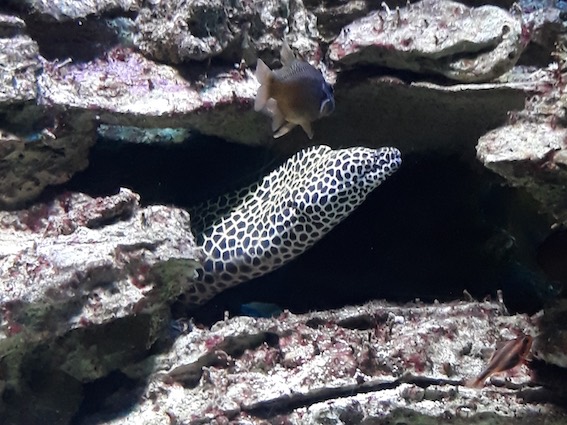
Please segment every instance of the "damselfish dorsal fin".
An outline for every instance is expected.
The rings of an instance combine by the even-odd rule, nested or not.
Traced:
[[[280,54],[280,58],[283,65],[286,66],[290,65],[295,59],[296,59],[294,54],[287,42],[287,41],[284,40]]]

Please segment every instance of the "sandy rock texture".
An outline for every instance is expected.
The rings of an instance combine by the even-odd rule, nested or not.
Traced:
[[[258,319],[238,317],[216,323],[210,330],[194,329],[178,338],[168,353],[150,358],[125,370],[130,377],[144,376],[151,367],[151,376],[143,391],[142,401],[125,418],[104,419],[110,412],[100,412],[80,423],[89,424],[177,423],[196,424],[244,423],[326,424],[411,423],[430,424],[439,423],[510,424],[545,423],[560,424],[566,420],[565,412],[547,403],[526,402],[524,393],[544,391],[536,382],[531,381],[527,367],[495,377],[481,391],[461,385],[468,378],[475,377],[483,368],[498,341],[516,338],[517,334],[535,332],[533,320],[523,315],[507,316],[496,303],[457,303],[427,306],[421,305],[395,306],[375,302],[357,307],[348,307],[340,310],[297,315],[286,312],[274,319]]]
[[[64,117],[54,117],[52,126],[44,128],[40,131],[23,135],[18,135],[5,131],[0,131],[0,171],[3,176],[0,186],[0,207],[11,208],[22,206],[23,202],[35,198],[49,185],[54,185],[67,182],[75,172],[86,168],[89,149],[95,142],[94,128],[91,123],[85,122],[83,126],[76,127],[66,124],[59,126],[60,119]]]
[[[456,81],[470,82],[487,81],[503,74],[515,64],[528,40],[523,33],[521,20],[497,6],[484,6],[476,8],[469,8],[458,2],[425,0],[402,8],[376,11],[346,26],[329,47],[329,56],[331,60],[345,66],[371,65],[430,74],[441,74]]]
[[[45,20],[56,20],[61,21],[78,19],[110,12],[125,12],[138,10],[141,4],[141,0],[8,0],[6,1],[14,7],[26,10],[36,15]]]
[[[566,200],[567,196],[567,146],[564,142],[567,138],[567,131],[562,128],[554,128],[546,124],[528,123],[519,123],[491,131],[482,137],[477,148],[479,159],[490,168],[502,175],[513,184],[527,188],[534,198],[551,210],[558,221],[566,224],[567,220]]]
[[[48,3],[56,16],[87,16],[80,25],[29,20],[29,29],[19,18],[6,15],[6,43],[15,44],[15,36],[29,44],[29,49],[16,48],[4,60],[13,64],[7,69],[24,68],[26,78],[17,84],[18,92],[7,95],[5,130],[23,140],[41,140],[38,144],[20,143],[35,161],[37,150],[50,156],[31,173],[25,168],[2,191],[5,206],[15,207],[37,196],[46,185],[61,183],[86,166],[88,150],[100,125],[135,126],[150,128],[180,127],[232,141],[254,145],[272,144],[269,119],[251,109],[258,84],[252,73],[258,55],[276,68],[281,40],[285,35],[292,47],[324,72],[335,87],[338,108],[333,115],[315,123],[315,143],[346,143],[376,146],[395,143],[406,152],[431,149],[470,150],[482,135],[506,122],[508,112],[523,109],[525,98],[535,92],[520,81],[509,82],[505,75],[499,83],[452,85],[443,82],[427,85],[411,76],[394,76],[401,69],[424,72],[426,76],[437,73],[463,81],[483,81],[501,75],[513,65],[531,37],[540,45],[550,46],[562,23],[558,13],[531,11],[519,17],[494,6],[470,7],[456,3],[427,1],[413,4],[383,7],[348,25],[328,49],[329,64],[323,54],[325,21],[317,23],[311,3],[287,2],[280,7],[274,2],[240,3],[225,8],[220,2],[148,2],[143,4],[107,2],[92,3],[62,2]],[[301,132],[292,131],[280,147],[291,152],[307,143]],[[104,26],[102,20],[88,19],[90,15],[113,10],[125,15]],[[379,46],[366,46],[368,35],[377,27]],[[40,16],[49,16],[47,3],[33,2],[33,10],[43,10]],[[380,65],[378,72],[358,71],[362,64]],[[47,169],[55,159],[54,151],[61,154],[61,165]],[[17,98],[20,105],[26,101],[24,110],[12,111]],[[334,66],[357,68],[337,74]],[[81,136],[65,139],[66,128]],[[357,8],[358,2],[340,3],[347,8]],[[141,52],[119,43],[125,40]],[[40,44],[40,50],[28,34],[32,34]],[[134,19],[126,11],[139,11]],[[6,74],[6,82],[12,82],[12,74]],[[324,3],[321,8],[341,6]],[[358,6],[367,13],[368,4]],[[480,26],[486,31],[471,31]]]
[[[14,46],[13,33],[30,45],[29,49],[16,48],[4,60],[14,63],[9,69],[24,68],[26,77],[17,86],[20,94],[10,93],[10,102],[29,100],[25,110],[7,116],[6,131],[29,126],[19,137],[39,137],[50,145],[65,144],[65,167],[53,176],[11,182],[11,194],[5,196],[7,206],[16,206],[34,197],[48,184],[58,184],[86,165],[86,153],[95,136],[94,131],[100,124],[151,127],[187,127],[200,133],[248,144],[265,144],[271,141],[269,119],[251,111],[257,83],[251,72],[259,55],[272,66],[276,66],[281,39],[285,36],[296,51],[322,69],[331,82],[337,77],[324,59],[320,32],[326,28],[324,20],[318,25],[314,14],[300,1],[287,2],[280,7],[274,2],[240,3],[225,8],[220,2],[148,2],[138,6],[135,2],[63,2],[30,2],[31,9],[43,17],[87,17],[79,26],[32,19],[28,30],[23,21],[7,15],[5,27],[14,28],[6,42]],[[427,2],[376,11],[347,27],[330,46],[329,57],[338,64],[358,62],[357,52],[374,51],[372,46],[364,49],[365,21],[385,20],[379,39],[387,49],[389,59],[375,65],[414,70],[419,62],[423,72],[435,72],[466,81],[486,80],[502,74],[515,62],[526,41],[519,17],[492,6],[476,8],[445,2],[437,4]],[[490,129],[502,124],[508,111],[521,108],[525,92],[517,88],[515,94],[500,95],[506,86],[483,87],[470,85],[462,90],[450,90],[455,99],[437,90],[407,89],[408,80],[367,78],[343,72],[335,85],[338,109],[334,115],[315,124],[316,141],[330,143],[328,134],[339,134],[349,128],[346,139],[353,143],[379,146],[398,139],[405,150],[424,145],[413,138],[440,140],[441,146],[449,143],[455,133],[464,133],[463,143],[469,145]],[[439,127],[406,125],[404,119],[413,124],[416,117],[435,111],[434,104],[443,105],[444,117]],[[63,138],[52,130],[61,124],[85,132],[78,140],[53,141],[50,134]],[[107,25],[88,17],[104,11],[125,14]],[[295,148],[306,142],[299,132],[291,132],[285,145]],[[447,31],[447,37],[437,44],[432,34]],[[120,44],[120,40],[127,40],[146,56]],[[476,24],[486,27],[486,31],[469,33]],[[462,127],[476,120],[484,125],[483,129],[474,122],[466,132]],[[406,35],[411,33],[416,45],[408,45]],[[538,17],[538,28],[551,17]],[[31,38],[30,33],[41,43],[39,51]],[[372,109],[382,120],[367,116]],[[406,109],[402,114],[395,111],[400,105]],[[127,11],[138,11],[134,20]],[[343,5],[349,8],[357,7],[354,2]],[[397,120],[388,119],[388,114],[396,114]],[[32,106],[40,107],[40,118]],[[71,156],[72,145],[78,147]],[[454,26],[462,31],[449,31]],[[422,121],[430,123],[432,116]]]
[[[63,194],[48,202],[35,204],[27,209],[0,213],[0,277],[2,284],[0,295],[0,347],[3,399],[0,410],[9,423],[32,424],[41,422],[42,415],[46,414],[56,423],[67,423],[81,399],[80,390],[81,384],[104,376],[117,367],[140,357],[153,343],[167,315],[167,302],[183,292],[194,276],[200,255],[189,229],[189,213],[179,209],[162,206],[139,207],[139,196],[124,188],[116,195],[97,199],[76,193]],[[21,414],[19,405],[25,398],[42,400],[47,396],[44,406],[24,414],[19,422],[12,422]],[[34,388],[34,381],[21,378],[36,371],[47,378],[56,380]],[[59,378],[70,383],[69,393],[58,398],[53,392]],[[103,343],[105,333],[113,340]],[[48,348],[55,339],[55,346]]]
[[[0,71],[0,104],[13,104],[26,101],[35,100],[36,94],[36,72],[41,66],[38,53],[38,47],[37,43],[25,34],[25,25],[24,21],[15,16],[4,14],[0,14],[0,64],[2,65]]]
[[[542,318],[540,327],[541,332],[535,342],[533,351],[535,357],[540,359],[550,364],[556,365],[567,369],[567,303],[563,300],[556,305],[546,310]]]
[[[478,157],[485,166],[501,175],[513,185],[525,187],[535,199],[551,213],[558,224],[567,223],[566,197],[567,167],[567,133],[563,125],[565,118],[565,89],[567,81],[565,77],[565,65],[562,61],[519,78],[532,81],[532,89],[523,110],[511,114],[507,124],[488,132],[480,138],[476,148]],[[559,56],[565,56],[560,51]]]
[[[395,145],[406,155],[455,157],[472,167],[484,166],[502,176],[502,183],[522,187],[549,217],[550,232],[567,227],[567,150],[565,128],[565,21],[559,7],[521,4],[510,11],[495,6],[428,0],[413,3],[328,0],[245,1],[11,0],[0,4],[0,175],[0,319],[0,421],[3,425],[84,424],[382,424],[386,423],[517,424],[565,424],[565,376],[565,308],[560,306],[534,317],[506,314],[501,303],[393,306],[379,303],[300,315],[286,313],[275,319],[230,318],[207,328],[194,323],[170,322],[169,306],[191,283],[200,259],[186,210],[172,206],[146,205],[131,189],[95,196],[45,188],[64,183],[88,165],[90,151],[100,134],[137,138],[143,129],[158,130],[153,143],[197,134],[290,152],[306,146],[305,134],[295,130],[274,143],[269,118],[252,111],[258,83],[253,74],[258,56],[277,69],[282,38],[334,84],[337,107],[333,115],[315,123],[315,144],[376,146]],[[536,336],[533,364],[492,379],[482,391],[461,385],[484,367],[497,342],[516,337],[521,331]]]
[[[141,51],[154,59],[170,63],[177,63],[194,60],[201,61],[218,57],[235,62],[248,58],[255,62],[254,56],[267,50],[274,52],[279,51],[280,41],[289,33],[294,43],[301,46],[301,51],[313,55],[314,50],[320,50],[315,40],[318,35],[315,16],[307,10],[301,0],[232,2],[202,0],[189,2],[176,0],[172,1],[151,3],[141,9],[136,20],[139,30],[133,40]]]
[[[0,183],[0,207],[12,207],[21,206],[22,202],[37,197],[47,185],[64,183],[77,171],[87,167],[88,148],[94,143],[94,124],[81,118],[80,114],[71,119],[67,114],[50,111],[44,115],[38,104],[38,76],[43,68],[43,63],[37,43],[26,34],[24,21],[14,16],[0,14],[0,112],[5,118],[0,128],[0,172],[3,177]]]
[[[149,127],[177,127],[188,126],[192,129],[206,134],[229,138],[251,144],[259,144],[261,139],[258,133],[263,118],[251,110],[253,98],[259,85],[250,71],[229,70],[189,80],[178,70],[168,65],[158,64],[131,50],[119,47],[111,51],[101,60],[46,69],[41,78],[42,96],[40,104],[56,104],[70,109],[89,110],[92,119],[102,123]],[[264,131],[264,136],[268,135],[269,128]],[[256,134],[249,129],[257,129]]]
[[[339,35],[343,27],[347,26],[354,21],[376,10],[382,9],[385,5],[392,10],[404,7],[409,3],[417,3],[416,1],[390,0],[383,2],[379,2],[367,0],[356,0],[352,1],[344,0],[328,0],[324,1],[312,0],[306,0],[305,3],[308,10],[312,11],[317,18],[317,22],[320,33],[323,40],[330,42]],[[469,7],[479,7],[485,5],[491,5],[498,6],[504,9],[509,9],[514,2],[510,0],[496,1],[470,0],[459,2]]]

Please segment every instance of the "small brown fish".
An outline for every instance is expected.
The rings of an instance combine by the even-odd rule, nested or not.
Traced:
[[[483,388],[486,379],[494,374],[512,369],[524,363],[531,349],[533,338],[528,335],[522,335],[517,338],[504,342],[493,354],[488,365],[477,377],[466,382],[466,386],[476,388]]]
[[[272,70],[259,58],[257,62],[256,77],[261,85],[256,96],[254,108],[257,111],[266,111],[272,118],[272,129],[275,139],[284,135],[297,125],[302,127],[310,139],[313,137],[312,122],[319,118],[329,115],[334,111],[335,105],[332,88],[325,80],[320,71],[305,61],[296,58],[285,40],[281,52],[282,69]]]

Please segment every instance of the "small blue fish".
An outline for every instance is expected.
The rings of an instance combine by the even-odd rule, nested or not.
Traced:
[[[278,316],[282,313],[282,309],[278,305],[270,303],[256,302],[249,302],[251,303],[242,304],[240,307],[241,314],[252,317],[263,318],[267,318],[271,317]]]
[[[188,319],[181,318],[174,320],[170,320],[168,328],[168,338],[175,339],[181,335],[187,334],[187,333],[191,332],[193,327],[192,323]]]
[[[329,115],[334,111],[335,105],[332,86],[325,81],[320,71],[305,61],[296,58],[285,40],[281,52],[282,68],[273,71],[259,58],[257,62],[256,77],[261,85],[256,96],[254,108],[257,111],[264,111],[272,117],[272,128],[274,139],[286,134],[298,124],[302,127],[311,140],[313,136],[312,122],[319,118]]]

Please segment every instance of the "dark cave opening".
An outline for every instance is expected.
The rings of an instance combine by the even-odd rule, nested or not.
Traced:
[[[528,196],[517,190],[502,185],[501,179],[480,167],[474,170],[454,157],[413,156],[407,155],[401,169],[369,197],[362,206],[311,249],[287,265],[269,274],[226,291],[192,313],[208,323],[222,319],[224,310],[237,315],[242,304],[252,302],[274,303],[295,313],[360,304],[374,298],[403,303],[417,299],[427,302],[463,299],[464,289],[479,301],[488,296],[494,299],[498,290],[502,290],[509,311],[533,313],[540,309],[546,301],[554,297],[558,288],[549,282],[534,263],[535,250],[547,231],[545,219],[539,216]]]
[[[547,299],[556,295],[557,288],[540,272],[535,260],[537,247],[548,233],[548,221],[539,214],[531,199],[520,190],[504,186],[502,179],[478,165],[471,165],[458,155],[406,154],[401,169],[368,197],[365,203],[310,250],[290,263],[270,274],[229,289],[201,307],[189,312],[196,320],[207,323],[222,319],[225,311],[238,315],[242,304],[253,302],[272,303],[296,313],[362,303],[371,299],[383,299],[395,302],[408,302],[418,298],[425,302],[462,299],[464,289],[477,299],[495,295],[500,288],[510,311],[532,313],[540,309]],[[92,149],[89,168],[78,174],[64,188],[99,195],[115,193],[121,185],[140,193],[143,204],[163,203],[185,207],[243,186],[255,180],[285,160],[276,150],[228,143],[214,139],[196,137],[177,144],[153,144],[121,143],[102,140]],[[187,314],[183,307],[175,306],[174,316]]]
[[[187,207],[250,184],[285,160],[276,151],[225,142],[221,139],[195,136],[181,143],[139,143],[99,140],[92,149],[89,158],[89,168],[77,174],[65,185],[64,190],[81,191],[93,196],[102,196],[118,192],[120,187],[127,187],[140,194],[142,205],[163,204]]]

